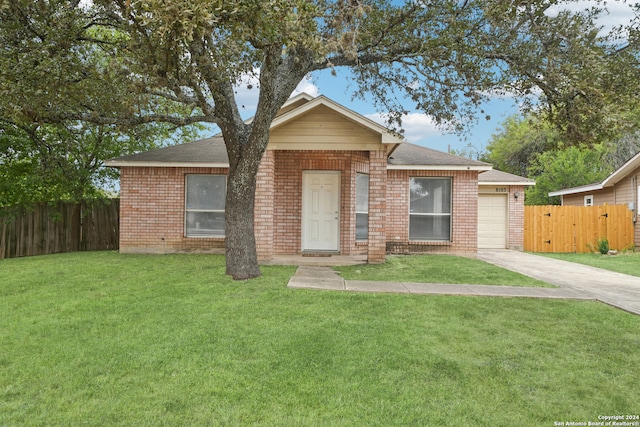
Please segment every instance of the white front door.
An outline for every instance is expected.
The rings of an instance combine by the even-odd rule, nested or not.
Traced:
[[[328,171],[303,171],[302,187],[302,251],[339,251],[340,172]]]

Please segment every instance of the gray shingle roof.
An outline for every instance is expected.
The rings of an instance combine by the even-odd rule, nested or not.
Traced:
[[[421,146],[405,142],[399,145],[398,147],[391,155],[388,162],[389,165],[401,165],[405,166],[409,165],[430,166],[484,166],[491,167],[488,163],[481,162],[431,149]]]
[[[228,164],[228,158],[222,137],[216,136],[200,140],[153,150],[145,152],[116,158],[108,161],[106,166],[123,166],[130,164],[156,166],[163,164],[178,164],[182,165],[194,163],[201,164]],[[490,167],[489,164],[446,153],[409,143],[401,143],[389,158],[388,164],[402,166],[475,166]]]
[[[106,166],[111,166],[119,165],[123,163],[149,163],[150,165],[161,163],[178,163],[182,164],[193,163],[228,164],[228,159],[224,142],[222,137],[217,136],[182,144],[161,148],[140,153],[116,158],[108,161]]]
[[[526,185],[535,185],[535,181],[524,177],[504,172],[497,170],[488,170],[490,171],[481,172],[478,177],[479,183],[491,183],[495,182],[506,183],[518,183]]]

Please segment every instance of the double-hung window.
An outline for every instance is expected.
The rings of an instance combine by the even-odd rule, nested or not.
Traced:
[[[423,241],[451,241],[452,182],[451,178],[410,178],[410,205],[409,228],[409,239]]]
[[[187,237],[225,237],[225,209],[226,187],[226,176],[222,175],[200,175],[192,174],[186,176],[185,233]]]
[[[368,240],[368,216],[369,194],[369,176],[365,174],[357,174],[356,177],[356,240]]]

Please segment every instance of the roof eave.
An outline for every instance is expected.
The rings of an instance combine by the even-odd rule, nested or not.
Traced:
[[[585,186],[572,188],[561,190],[550,192],[547,194],[551,197],[557,196],[561,196],[580,193],[600,190],[604,188],[603,183],[596,184],[590,185]]]
[[[487,165],[421,165],[387,165],[387,169],[392,170],[430,170],[439,171],[446,170],[465,171],[469,170],[478,171],[484,171],[491,170],[493,166]]]
[[[537,182],[525,181],[518,182],[514,181],[480,181],[479,180],[478,185],[503,186],[516,186],[514,185],[523,186],[535,186]]]
[[[105,162],[105,166],[118,168],[123,167],[195,167],[218,168],[229,168],[229,163],[209,162],[177,162],[145,161],[126,161],[110,160]]]
[[[283,108],[295,103],[303,99],[307,101],[311,101],[315,98],[313,96],[305,92],[303,92],[291,98],[290,98],[283,104]]]
[[[640,167],[640,153],[638,153],[615,171],[608,177],[602,181],[602,188],[613,186],[624,178],[632,171]]]

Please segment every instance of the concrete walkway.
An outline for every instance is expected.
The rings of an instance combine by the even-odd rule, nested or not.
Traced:
[[[427,283],[363,281],[345,280],[329,267],[311,266],[300,266],[289,282],[288,287],[295,288],[373,292],[420,294],[458,295],[506,297],[557,298],[565,299],[598,300],[640,316],[640,278],[525,253],[506,250],[482,250],[477,254],[480,259],[510,270],[559,286],[559,288],[541,288],[506,286],[441,284]]]
[[[629,312],[640,315],[640,278],[611,271],[527,253],[508,250],[480,250],[477,257],[484,261],[558,286],[562,289],[574,291],[591,298],[608,304]]]

